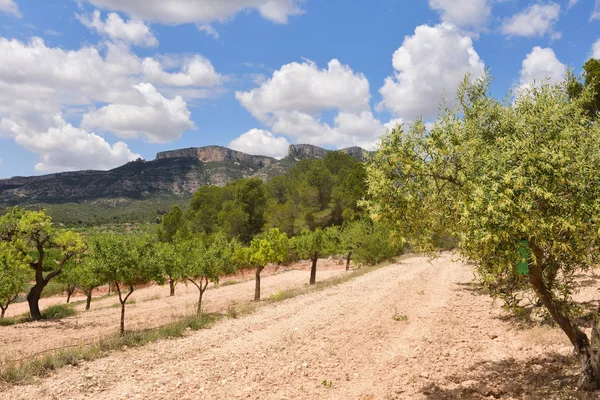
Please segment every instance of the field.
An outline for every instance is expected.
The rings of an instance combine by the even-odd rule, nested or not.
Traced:
[[[137,399],[374,399],[542,399],[597,398],[574,389],[577,379],[577,367],[568,341],[557,328],[519,323],[473,285],[473,267],[455,260],[453,253],[445,253],[439,258],[410,257],[340,284],[304,294],[279,302],[268,302],[237,318],[224,318],[210,328],[186,333],[182,338],[158,341],[141,347],[117,350],[102,358],[62,368],[26,385],[6,385],[0,393],[0,399]],[[118,313],[114,296],[92,303],[92,311],[57,321],[43,321],[0,328],[3,343],[0,354],[3,363],[56,347],[91,341],[117,333]],[[127,329],[156,326],[193,311],[196,288],[179,285],[176,298],[165,298],[169,290],[164,287],[149,287],[135,292],[135,304],[128,308]],[[252,296],[252,280],[209,290],[206,294],[206,312],[224,312],[234,304],[242,310]],[[263,298],[276,297],[283,289],[302,288],[308,278],[307,265],[301,264],[290,270],[274,271],[263,279]],[[592,300],[597,293],[595,279],[586,279],[577,298],[581,301]],[[345,274],[341,265],[330,263],[317,274],[319,280]],[[25,312],[24,304],[11,310],[12,314]],[[47,304],[65,299],[50,298],[43,301]]]

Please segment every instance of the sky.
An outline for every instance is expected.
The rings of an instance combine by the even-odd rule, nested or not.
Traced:
[[[475,78],[489,70],[492,77],[491,94],[502,99],[510,92],[543,80],[560,81],[569,69],[580,75],[583,63],[591,57],[600,58],[600,0],[565,0],[543,1],[503,0],[42,0],[0,0],[0,178],[87,169],[110,169],[140,158],[151,161],[159,151],[219,144],[249,153],[283,157],[291,143],[308,143],[332,149],[356,146],[373,149],[382,133],[400,123],[409,123],[419,117],[433,122],[443,97],[449,105],[455,104],[454,92],[466,73]]]

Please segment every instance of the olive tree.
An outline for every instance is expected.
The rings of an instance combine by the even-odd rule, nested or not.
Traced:
[[[582,367],[582,387],[598,389],[600,382],[600,325],[597,317],[590,339],[576,323],[570,310],[574,273],[597,265],[600,255],[600,125],[585,110],[593,94],[587,87],[578,98],[570,98],[567,92],[569,80],[557,85],[545,83],[520,94],[514,101],[498,101],[488,94],[489,76],[472,82],[467,77],[458,91],[458,109],[443,108],[431,131],[420,120],[407,127],[399,126],[381,139],[378,151],[368,166],[368,184],[371,197],[370,210],[373,217],[394,223],[414,249],[432,250],[435,235],[449,234],[459,239],[459,250],[465,258],[473,261],[483,282],[519,281],[535,294],[571,342]],[[504,289],[509,290],[516,286],[507,285]]]
[[[22,291],[25,283],[29,280],[31,275],[27,260],[22,257],[17,250],[8,243],[0,242],[0,318],[4,318],[7,309],[17,298]]]
[[[255,292],[254,301],[260,301],[261,293],[261,273],[267,264],[272,263],[279,263],[284,262],[287,258],[289,249],[287,234],[280,232],[278,228],[273,228],[259,237],[255,237],[251,242],[249,247],[240,248],[236,254],[237,262],[247,268],[255,268]]]
[[[87,245],[83,235],[67,230],[57,230],[53,228],[51,218],[43,211],[28,211],[15,207],[8,210],[6,214],[0,217],[0,241],[10,242],[24,256],[28,256],[30,268],[35,272],[35,284],[30,290],[27,296],[31,317],[39,320],[42,316],[39,307],[39,300],[44,289],[52,279],[61,274],[66,263],[73,257],[86,251]],[[53,257],[47,257],[53,252]]]
[[[291,246],[299,257],[303,259],[310,259],[312,263],[309,284],[316,284],[316,275],[318,259],[325,256],[334,255],[339,251],[339,230],[335,227],[331,227],[324,230],[318,228],[314,231],[305,230],[299,235],[291,239]]]

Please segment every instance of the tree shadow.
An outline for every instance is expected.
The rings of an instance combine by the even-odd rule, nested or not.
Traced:
[[[495,362],[481,362],[474,365],[467,374],[446,376],[446,380],[453,383],[445,387],[432,383],[424,387],[421,392],[427,399],[436,400],[463,399],[468,400],[493,398],[512,399],[545,400],[554,399],[576,399],[581,400],[600,399],[600,392],[587,392],[578,390],[577,385],[579,377],[576,359],[555,353],[548,354],[523,360],[508,359]]]

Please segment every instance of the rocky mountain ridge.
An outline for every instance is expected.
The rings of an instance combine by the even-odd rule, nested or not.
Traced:
[[[155,160],[149,161],[138,160],[108,171],[76,171],[37,176],[0,179],[0,204],[57,203],[87,201],[96,199],[125,197],[136,199],[146,198],[155,195],[168,195],[183,196],[192,194],[200,187],[206,185],[224,185],[236,179],[255,177],[266,180],[284,173],[301,159],[314,158],[323,158],[329,150],[307,144],[289,145],[289,155],[279,160],[268,156],[251,155],[221,146],[210,146],[167,151],[158,153]],[[339,150],[362,160],[364,151],[358,147]]]

